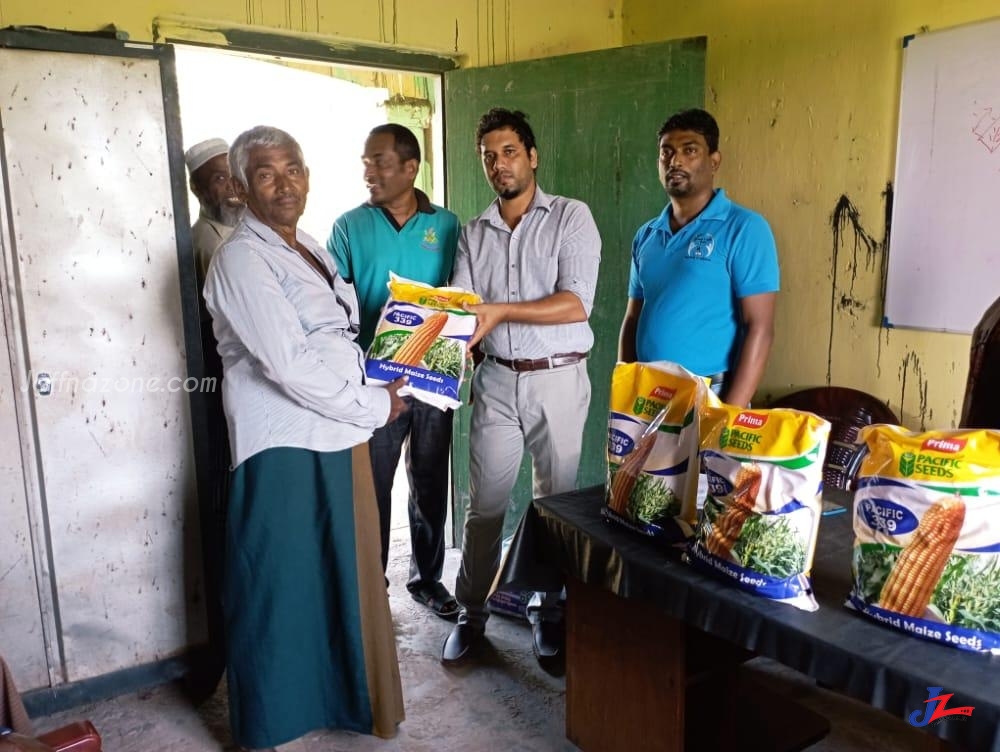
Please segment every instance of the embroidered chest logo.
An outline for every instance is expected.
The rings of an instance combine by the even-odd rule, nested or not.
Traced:
[[[692,238],[689,244],[686,255],[689,258],[708,259],[713,254],[715,242],[714,236],[708,233],[699,233]]]
[[[429,228],[425,230],[421,245],[424,249],[431,250],[438,250],[438,237],[434,228]]]

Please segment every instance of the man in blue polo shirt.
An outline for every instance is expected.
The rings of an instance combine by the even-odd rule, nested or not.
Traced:
[[[619,359],[626,362],[673,361],[702,376],[710,377],[713,389],[729,404],[748,405],[759,383],[772,345],[775,298],[780,284],[775,240],[764,217],[730,201],[723,190],[714,188],[714,177],[721,161],[718,124],[708,112],[695,109],[676,113],[659,130],[659,178],[670,200],[661,214],[640,227],[632,243],[628,305],[619,336]]]
[[[434,286],[447,285],[453,264],[459,231],[458,219],[452,212],[432,204],[424,193],[413,186],[420,166],[420,146],[412,132],[397,123],[374,127],[366,140],[363,158],[365,182],[371,199],[335,220],[327,245],[343,277],[354,284],[361,305],[361,327],[358,342],[366,351],[373,338],[381,310],[388,297],[389,272]],[[453,413],[407,397],[410,409],[397,420],[375,431],[369,446],[380,518],[383,570],[387,563],[393,478],[405,442],[409,496],[408,508],[411,538],[410,574],[407,587],[413,598],[444,619],[457,618],[458,604],[440,580],[444,562],[444,530],[448,508],[449,466]]]

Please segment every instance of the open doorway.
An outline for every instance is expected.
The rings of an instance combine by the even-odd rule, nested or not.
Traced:
[[[416,183],[436,204],[444,205],[443,131],[441,113],[441,76],[435,74],[338,65],[286,56],[174,43],[180,117],[185,148],[208,138],[221,137],[229,143],[244,130],[263,123],[288,131],[301,144],[310,173],[310,189],[306,209],[298,226],[324,246],[335,218],[367,200],[361,161],[365,138],[372,127],[389,122],[403,124],[416,135],[423,157]],[[408,536],[408,489],[404,453],[394,478],[392,502],[392,536]],[[199,215],[198,200],[189,192],[189,209],[192,220]],[[446,545],[452,544],[450,519],[446,526]]]
[[[181,121],[185,147],[208,138],[221,137],[230,143],[241,132],[260,123],[284,129],[300,142],[310,169],[310,195],[299,227],[323,244],[335,217],[366,200],[360,160],[365,138],[372,127],[388,122],[404,124],[416,134],[424,156],[417,185],[437,203],[444,204],[443,167],[434,156],[441,154],[440,79],[438,75],[346,67],[270,55],[257,55],[208,47],[176,44],[175,52]],[[198,215],[197,199],[190,197],[191,217]]]

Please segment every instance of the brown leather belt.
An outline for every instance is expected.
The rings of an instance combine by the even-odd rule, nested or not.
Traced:
[[[491,361],[517,372],[525,372],[543,370],[574,364],[587,358],[588,353],[572,352],[570,353],[558,353],[546,358],[532,359],[519,359],[509,360],[490,355],[485,356]]]

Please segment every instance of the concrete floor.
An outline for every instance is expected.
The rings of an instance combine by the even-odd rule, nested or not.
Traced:
[[[548,675],[535,663],[530,646],[530,631],[526,622],[498,616],[491,619],[488,629],[490,647],[479,664],[458,669],[446,669],[439,663],[440,647],[451,626],[414,602],[405,589],[409,558],[409,543],[404,500],[395,513],[389,569],[391,608],[394,618],[407,717],[394,740],[385,740],[344,732],[316,732],[280,748],[280,752],[494,752],[555,752],[578,749],[565,739],[565,680]],[[177,684],[170,684],[33,720],[41,732],[81,718],[91,719],[103,737],[105,752],[202,752],[234,749],[229,735],[224,683],[202,706],[193,707]],[[809,748],[814,752],[858,752],[865,750],[908,752],[924,745],[928,736],[883,713],[840,695],[817,688],[811,680],[764,658],[747,665],[770,686],[831,719],[833,729],[825,740]],[[452,589],[459,561],[459,551],[448,549],[444,581]]]

